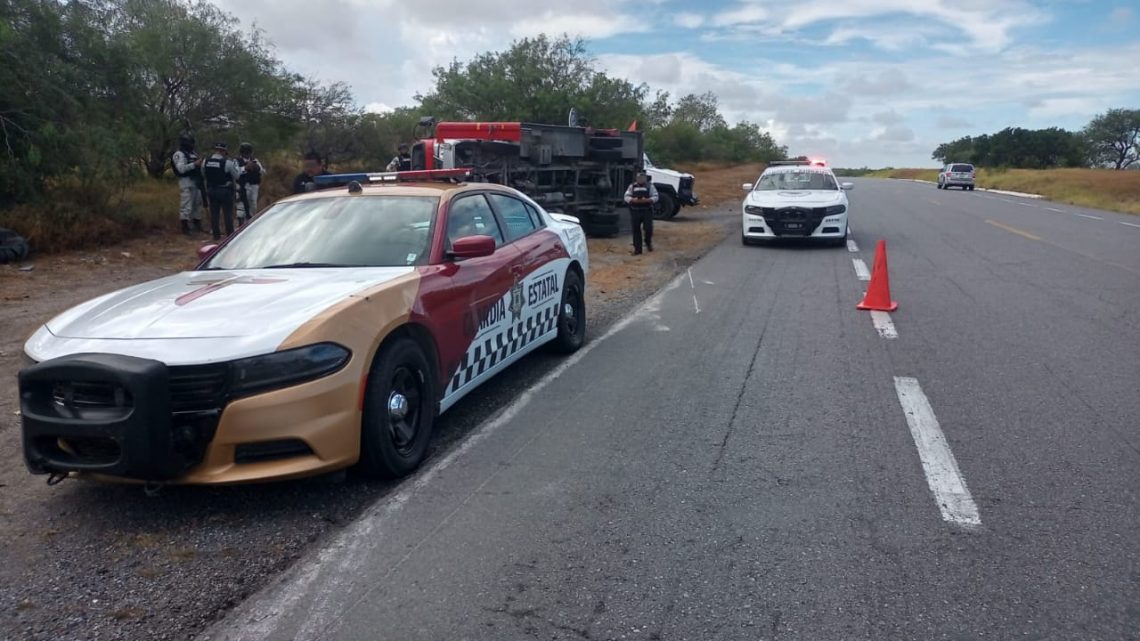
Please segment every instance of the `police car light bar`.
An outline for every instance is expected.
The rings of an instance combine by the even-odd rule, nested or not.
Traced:
[[[465,168],[457,169],[423,170],[392,172],[352,173],[319,175],[312,178],[319,187],[330,187],[343,186],[352,182],[365,183],[414,182],[424,182],[471,177],[472,170]]]
[[[808,166],[811,164],[810,161],[790,160],[792,161],[773,161],[768,164],[771,166]]]

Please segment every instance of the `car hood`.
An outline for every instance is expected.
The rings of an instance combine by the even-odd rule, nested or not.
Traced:
[[[692,174],[680,172],[670,169],[666,169],[655,167],[651,168],[647,168],[647,173],[654,176],[663,176],[673,178],[693,178]]]
[[[412,272],[411,266],[385,268],[316,268],[186,272],[114,292],[71,309],[48,322],[45,328],[59,338],[100,339],[178,339],[233,338],[289,332],[322,311],[350,296]]]
[[[844,192],[832,190],[790,190],[788,191],[751,191],[745,200],[745,205],[767,207],[809,206],[811,207],[841,204],[846,201]]]

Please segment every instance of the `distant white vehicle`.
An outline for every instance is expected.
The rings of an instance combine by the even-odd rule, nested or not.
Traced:
[[[853,189],[853,183],[839,183],[832,170],[821,161],[787,161],[771,163],[755,184],[744,184],[743,189],[748,193],[742,204],[742,244],[747,245],[759,245],[781,238],[808,239],[820,239],[836,246],[844,246],[848,233],[849,204],[846,191]]]
[[[694,191],[694,177],[690,174],[655,166],[647,154],[643,154],[643,166],[648,176],[658,191],[659,200],[653,216],[658,219],[667,219],[672,218],[678,214],[682,206],[693,206],[699,204],[699,199]]]

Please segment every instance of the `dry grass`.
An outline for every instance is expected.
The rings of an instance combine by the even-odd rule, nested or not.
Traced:
[[[1118,171],[1102,169],[1074,169],[1028,170],[1021,169],[995,170],[979,169],[977,176],[978,187],[1039,194],[1053,201],[1125,213],[1140,215],[1140,171]],[[937,181],[938,170],[899,169],[876,172],[870,175],[877,177],[915,179]]]
[[[767,165],[755,163],[727,166],[718,164],[698,163],[698,164],[678,166],[676,170],[692,173],[695,179],[695,189],[704,206],[708,207],[721,205],[731,202],[740,202],[743,198],[742,184],[755,182]]]

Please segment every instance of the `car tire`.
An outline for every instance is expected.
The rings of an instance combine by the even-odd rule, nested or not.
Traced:
[[[750,239],[742,232],[741,241],[743,246],[750,246],[754,245],[754,241]]]
[[[972,185],[968,187],[969,192],[970,191],[974,191],[975,187]]]
[[[830,239],[829,245],[833,247],[845,247],[849,233],[849,229],[845,229],[845,232],[843,236],[838,238]]]
[[[552,343],[552,348],[556,351],[563,354],[570,354],[576,351],[584,344],[586,335],[586,312],[585,295],[582,280],[577,271],[572,269],[567,271],[562,288],[562,295],[557,320],[557,336]]]
[[[659,191],[659,199],[654,208],[654,218],[660,220],[670,219],[675,216],[677,211],[679,211],[679,203],[674,195],[668,192],[663,191]]]
[[[383,346],[375,360],[368,377],[361,431],[361,456],[357,467],[366,476],[393,479],[403,477],[414,471],[422,462],[426,455],[431,436],[435,414],[435,380],[427,358],[418,344],[413,339],[400,337]]]

